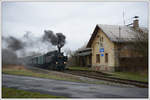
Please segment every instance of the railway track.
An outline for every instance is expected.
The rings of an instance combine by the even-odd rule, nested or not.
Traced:
[[[104,73],[100,72],[90,71],[76,70],[70,70],[68,69],[63,72],[66,73],[74,75],[82,76],[95,79],[108,81],[112,82],[125,84],[134,85],[134,86],[148,88],[148,82],[135,81],[135,80],[122,79],[113,77],[109,74]],[[48,73],[46,72],[48,69],[41,68],[37,68],[36,71],[33,66],[32,68],[30,67],[32,70],[37,72],[38,71],[44,73]],[[43,70],[40,70],[41,69]]]
[[[148,82],[144,82],[138,81],[133,80],[123,79],[113,77],[112,78],[110,74],[101,73],[101,72],[86,71],[82,71],[78,70],[80,71],[76,70],[77,71],[73,70],[67,70],[63,72],[74,75],[82,76],[86,77],[91,78],[102,80],[109,81],[117,83],[127,84],[137,86],[137,87],[141,87],[148,88]]]

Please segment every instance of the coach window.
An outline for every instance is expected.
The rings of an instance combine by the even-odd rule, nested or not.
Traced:
[[[100,63],[100,54],[96,54],[96,63]]]
[[[108,53],[105,53],[105,62],[108,63]]]

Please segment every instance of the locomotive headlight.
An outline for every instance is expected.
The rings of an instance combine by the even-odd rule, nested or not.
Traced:
[[[58,64],[58,62],[55,63]]]
[[[63,63],[66,64],[66,62]]]

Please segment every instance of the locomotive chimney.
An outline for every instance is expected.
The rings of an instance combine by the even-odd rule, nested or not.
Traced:
[[[58,52],[61,53],[61,47],[58,45],[57,44]]]
[[[61,49],[62,48],[58,47],[58,52],[61,53]]]

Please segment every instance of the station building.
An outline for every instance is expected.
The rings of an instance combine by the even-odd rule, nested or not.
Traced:
[[[87,48],[91,48],[92,49],[87,49],[80,51],[79,52],[79,57],[80,62],[88,62],[86,63],[92,66],[90,67],[94,70],[105,71],[111,71],[111,72],[119,70],[127,70],[128,68],[131,70],[133,68],[137,67],[137,65],[139,66],[139,70],[141,70],[142,66],[144,66],[140,63],[142,59],[141,55],[134,51],[131,44],[134,42],[135,35],[138,32],[133,29],[139,29],[146,33],[148,33],[148,30],[145,28],[139,28],[138,21],[139,20],[134,20],[132,28],[131,26],[127,26],[109,25],[104,25],[100,24],[96,25],[96,26],[92,35],[87,45]],[[147,66],[148,65],[143,65],[145,66]],[[137,63],[136,65],[134,64]],[[89,52],[86,52],[87,51]],[[86,60],[87,59],[89,60]]]
[[[92,63],[92,52],[91,48],[82,48],[82,49],[77,51],[76,60],[77,65],[79,65],[81,67],[91,67]]]

